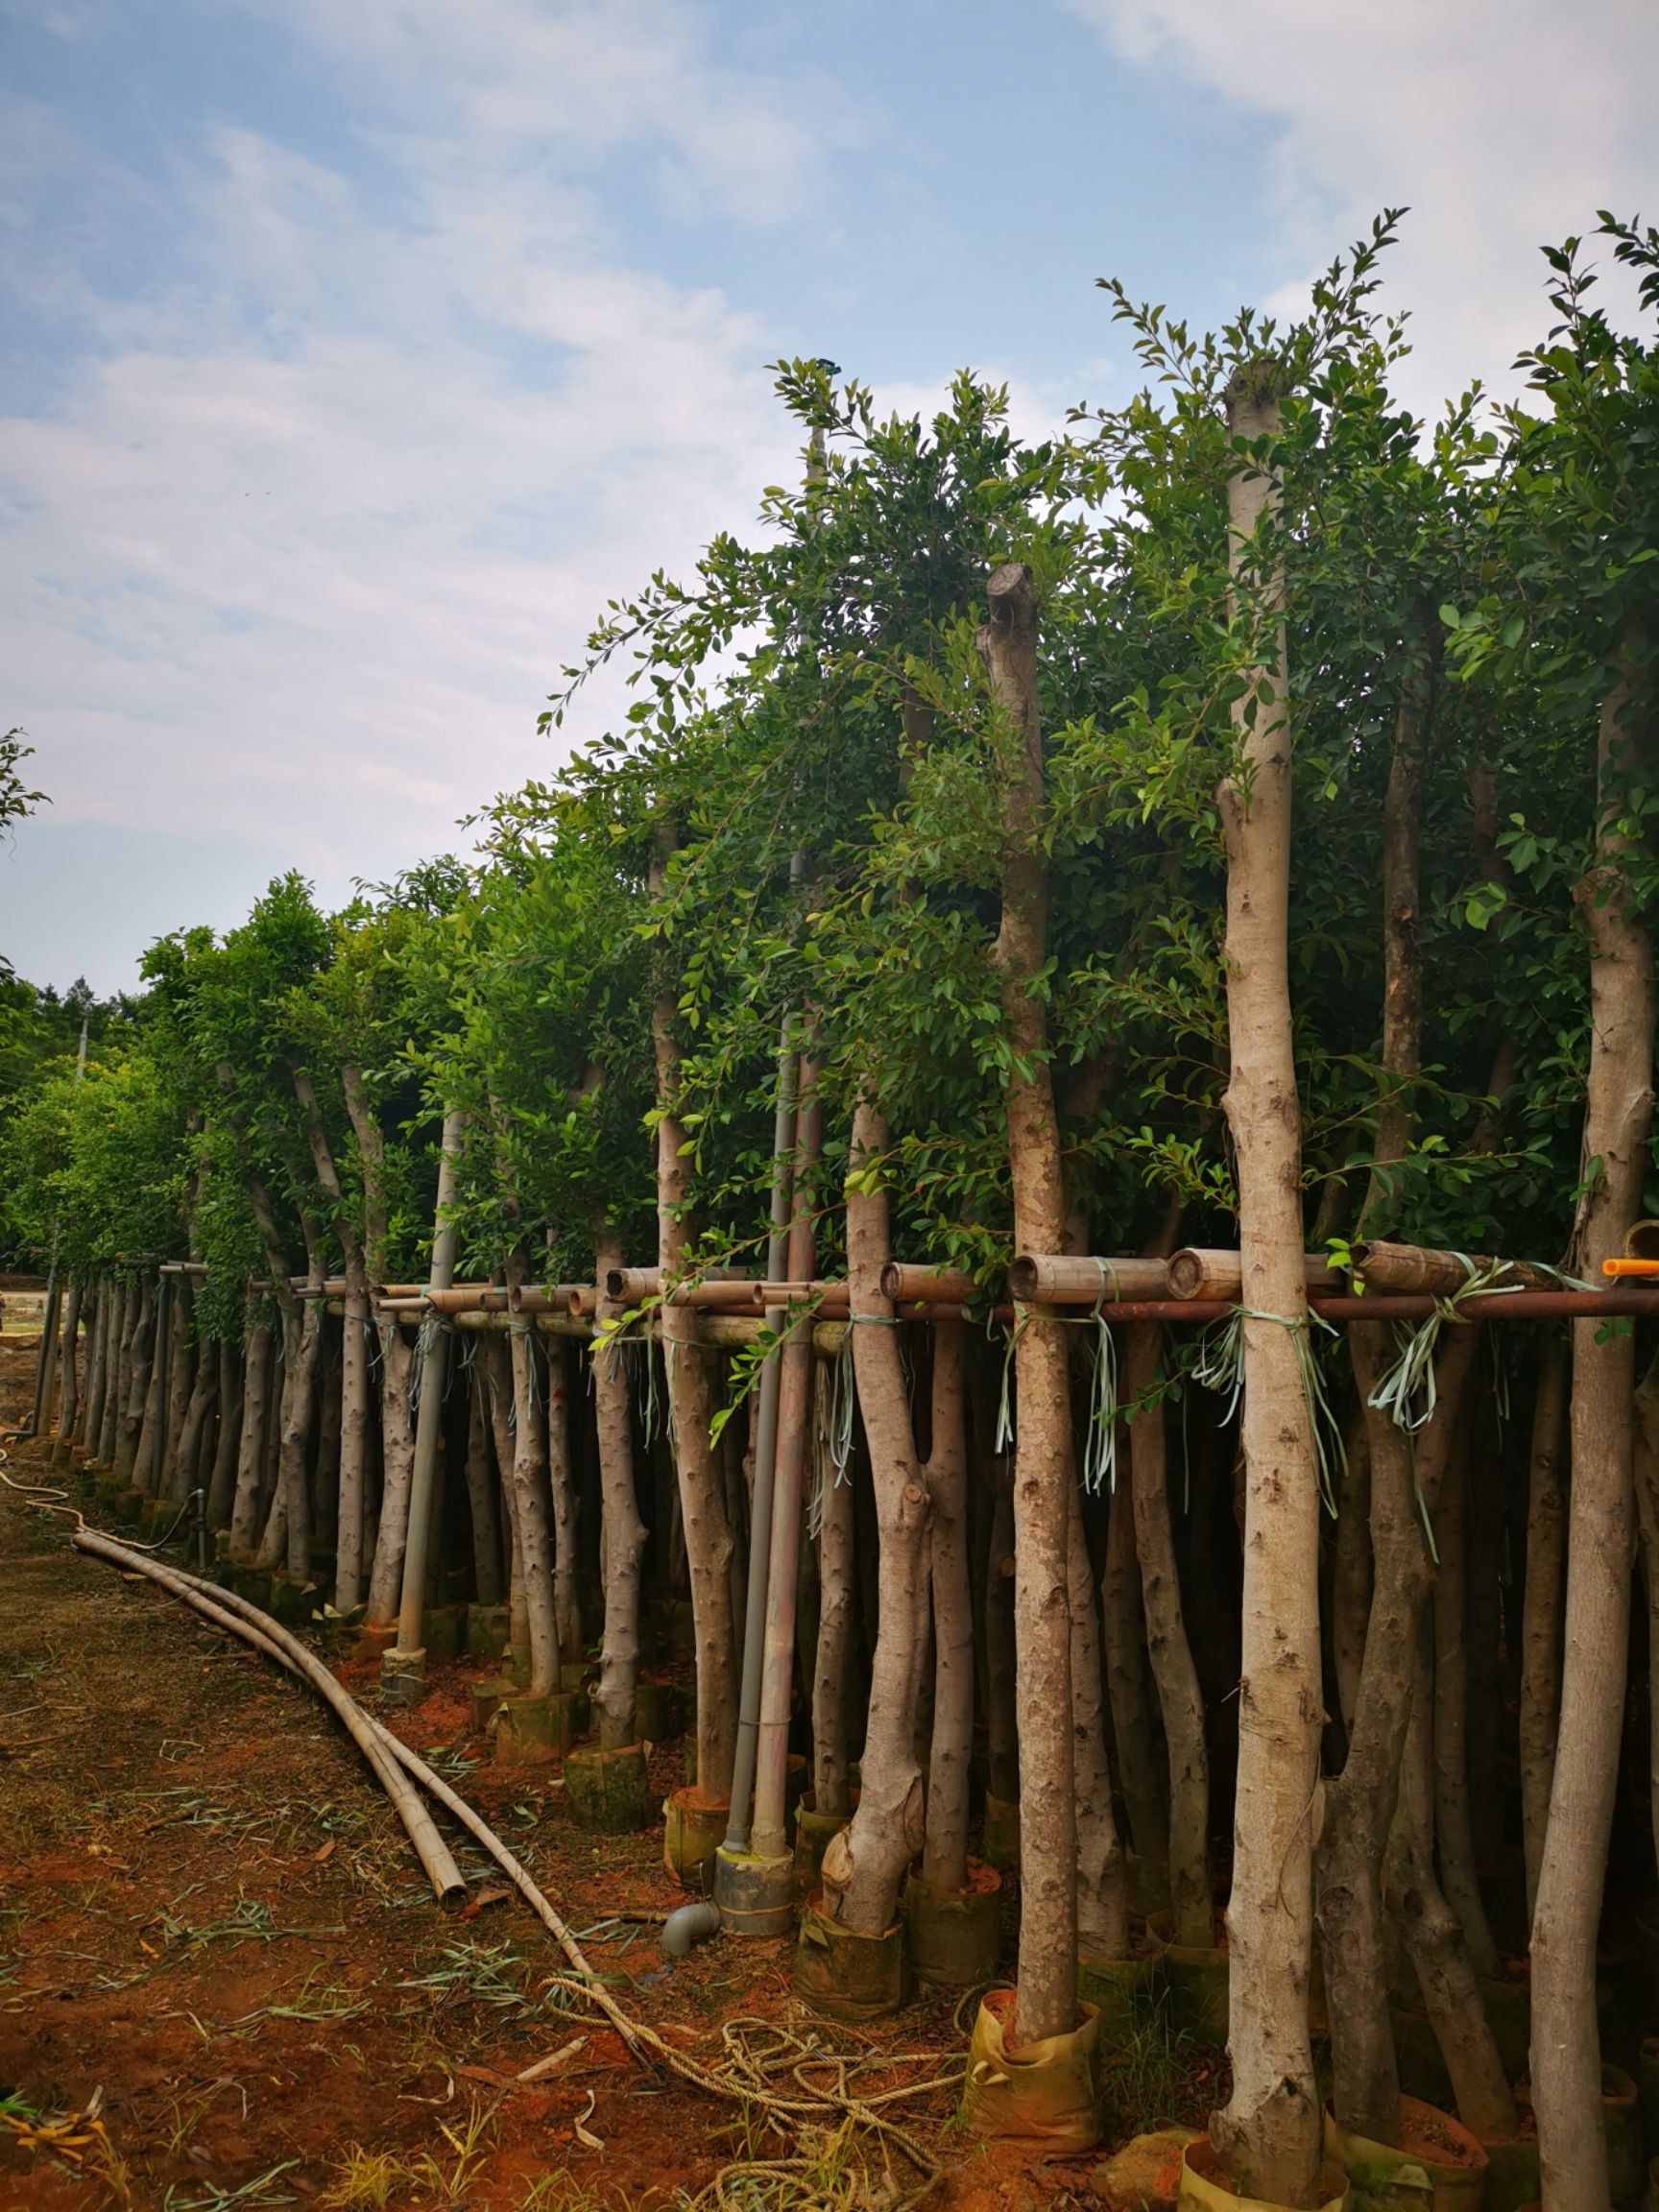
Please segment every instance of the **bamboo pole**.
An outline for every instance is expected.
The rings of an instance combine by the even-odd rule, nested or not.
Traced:
[[[1023,1254],[1016,1258],[1008,1271],[1009,1294],[1019,1302],[1057,1305],[1093,1305],[1103,1300],[1162,1298],[1169,1293],[1168,1262],[1162,1258],[1081,1257]]]
[[[1239,1251],[1184,1247],[1171,1255],[1167,1263],[1169,1294],[1176,1298],[1223,1299],[1237,1304],[1242,1294],[1242,1265]],[[1346,1278],[1321,1254],[1304,1255],[1305,1285],[1309,1293],[1337,1294],[1346,1287]]]
[[[1499,1270],[1496,1286],[1517,1286],[1531,1290],[1547,1291],[1563,1287],[1558,1270],[1521,1261],[1501,1261],[1485,1255],[1469,1255],[1372,1239],[1352,1246],[1354,1268],[1369,1288],[1390,1292],[1451,1295],[1464,1288],[1474,1275]]]

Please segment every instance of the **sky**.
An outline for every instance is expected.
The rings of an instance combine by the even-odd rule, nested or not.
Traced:
[[[0,0],[0,728],[22,727],[51,803],[0,847],[0,951],[35,982],[131,989],[143,947],[173,927],[234,925],[274,874],[299,867],[329,904],[431,853],[467,847],[460,821],[616,717],[617,685],[595,685],[557,738],[538,734],[537,715],[598,613],[660,567],[683,574],[716,530],[751,528],[761,490],[799,466],[767,364],[826,354],[897,406],[926,406],[962,365],[1008,382],[1017,425],[1041,433],[1073,402],[1116,403],[1134,389],[1134,365],[1096,277],[1211,325],[1247,301],[1292,311],[1310,278],[1386,205],[1410,206],[1384,297],[1414,316],[1405,395],[1425,411],[1474,377],[1511,392],[1513,356],[1547,328],[1539,245],[1594,228],[1598,208],[1659,216],[1659,8],[1639,0],[843,0],[831,11],[763,0]]]

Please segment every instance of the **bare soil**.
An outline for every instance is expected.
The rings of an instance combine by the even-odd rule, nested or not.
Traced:
[[[0,1489],[0,2211],[112,2205],[147,2212],[249,2212],[287,2203],[338,2212],[464,2204],[479,2212],[631,2212],[685,2202],[730,2160],[785,2150],[733,2104],[643,2074],[594,2017],[544,1984],[564,1960],[469,1841],[453,1839],[472,1897],[457,1918],[438,1909],[396,1818],[344,1733],[309,1695],[157,1590],[70,1551],[66,1523]],[[423,1703],[384,1717],[475,1803],[534,1873],[636,2016],[709,2062],[744,2019],[757,2046],[773,2026],[882,2061],[857,2078],[859,2094],[961,2065],[968,2034],[949,1999],[926,1998],[879,2030],[856,2035],[814,2020],[792,1995],[790,1943],[713,1939],[681,1962],[663,1959],[652,1921],[685,1899],[661,1863],[661,1832],[596,1838],[570,1824],[558,1767],[497,1768],[470,1727],[469,1682],[489,1670],[468,1662],[438,1670]],[[1092,2202],[1087,2165],[1045,2169],[1018,2147],[974,2149],[950,2127],[955,2093],[944,2089],[902,2113],[950,2170],[933,2201],[958,2212],[1020,2212],[1068,2194]],[[27,1410],[35,1348],[0,1343],[0,1426]],[[521,2085],[517,2074],[580,2036],[587,2038],[550,2080]],[[680,1744],[655,1751],[652,1784],[662,1796],[684,1774]],[[1185,2118],[1215,2092],[1199,2064],[1178,2085]],[[340,1666],[354,1695],[378,1707],[373,1666]],[[14,1447],[9,1471],[19,1481],[40,1479],[30,1446]],[[891,2068],[893,2054],[936,2052],[938,2065]],[[62,2127],[96,2104],[98,2126]],[[1141,2124],[1122,2112],[1117,2140]]]

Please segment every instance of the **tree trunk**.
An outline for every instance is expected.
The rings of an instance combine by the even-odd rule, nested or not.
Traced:
[[[1531,1941],[1533,1989],[1531,2076],[1546,2199],[1553,2212],[1603,2212],[1608,2197],[1594,1959],[1617,1783],[1627,1655],[1633,1527],[1634,1332],[1590,1319],[1575,1323],[1571,1401],[1572,1468],[1560,1731]],[[1598,747],[1597,857],[1576,894],[1590,947],[1591,1025],[1575,1272],[1597,1281],[1603,1259],[1617,1255],[1640,1209],[1653,1103],[1654,998],[1653,948],[1645,916],[1630,895],[1623,867],[1627,846],[1616,824],[1628,787],[1644,780],[1647,708],[1640,661],[1650,641],[1632,625],[1622,636],[1614,684],[1602,707]]]
[[[528,1665],[529,1634],[517,1490],[514,1480],[513,1377],[512,1353],[506,1337],[493,1332],[484,1338],[485,1380],[489,1397],[489,1418],[496,1470],[509,1536],[508,1595],[510,1649]]]
[[[117,1470],[131,1374],[132,1347],[136,1326],[138,1300],[132,1286],[124,1282],[118,1286],[116,1313],[112,1322],[110,1365],[102,1422],[98,1456],[102,1466]]]
[[[968,1545],[964,1348],[965,1324],[948,1319],[934,1325],[929,1451],[925,1479],[931,1504],[928,1567],[933,1625],[934,1689],[923,1865],[924,1882],[936,1890],[963,1890],[968,1881],[969,1770],[974,1728],[973,1615]]]
[[[247,1325],[243,1397],[236,1475],[230,1524],[229,1557],[239,1564],[251,1564],[257,1547],[260,1527],[259,1512],[272,1389],[273,1332],[269,1324],[260,1320]]]
[[[1339,1501],[1331,1595],[1333,1673],[1337,1692],[1338,1709],[1344,1732],[1351,1735],[1354,1724],[1372,1593],[1373,1570],[1370,1540],[1370,1449],[1365,1408],[1361,1403],[1345,1435],[1345,1470]]]
[[[135,1298],[135,1320],[131,1337],[114,1467],[125,1488],[134,1483],[151,1380],[156,1333],[155,1295],[149,1280],[142,1282]]]
[[[1073,1473],[1069,1479],[1068,1562],[1073,1766],[1077,1833],[1077,1942],[1080,1956],[1094,1960],[1122,1960],[1129,1953],[1127,1863],[1116,1821],[1106,1744],[1106,1709],[1098,1596],[1083,1523],[1080,1486]]]
[[[1441,1882],[1448,1903],[1458,1919],[1476,1974],[1495,1979],[1503,1968],[1486,1918],[1479,1886],[1469,1803],[1467,1726],[1468,1670],[1466,1642],[1469,1423],[1466,1408],[1453,1433],[1434,1527],[1439,1557],[1433,1591],[1434,1669],[1432,1727],[1435,1835]],[[1481,1724],[1496,1729],[1495,1714]]]
[[[169,1345],[165,1427],[158,1468],[157,1490],[170,1496],[177,1471],[194,1383],[198,1348],[194,1326],[194,1299],[189,1276],[173,1278]],[[187,1466],[183,1489],[186,1495],[189,1488]]]
[[[545,1346],[547,1377],[545,1405],[555,1631],[561,1665],[580,1666],[584,1649],[579,1591],[577,1504],[571,1440],[569,1397],[565,1350],[564,1340],[551,1337]]]
[[[112,1304],[112,1285],[108,1277],[96,1280],[93,1322],[88,1348],[85,1384],[79,1406],[79,1420],[84,1447],[90,1457],[96,1459],[102,1425],[103,1406],[108,1384],[109,1331]]]
[[[532,1323],[516,1319],[509,1333],[512,1364],[514,1442],[512,1475],[522,1567],[530,1667],[529,1695],[545,1697],[560,1688],[560,1655],[554,1596],[553,1536],[541,1400],[543,1387]],[[521,1254],[513,1253],[507,1262],[507,1280],[510,1289],[521,1285],[526,1271]]]
[[[83,1278],[71,1276],[65,1301],[60,1370],[56,1431],[60,1450],[59,1455],[66,1463],[79,1407],[82,1366],[79,1333],[84,1291]]]
[[[1168,1758],[1170,1896],[1176,1941],[1207,1950],[1215,1942],[1209,1850],[1210,1788],[1204,1701],[1186,1629],[1168,1496],[1165,1411],[1161,1403],[1142,1411],[1138,1402],[1159,1380],[1161,1332],[1156,1324],[1136,1324],[1128,1332],[1124,1392],[1137,1413],[1129,1424],[1135,1527],[1150,1662],[1159,1696]]]
[[[219,1342],[218,1426],[205,1510],[208,1531],[213,1534],[229,1527],[235,1493],[244,1400],[242,1361],[235,1343],[228,1337]]]
[[[1408,1947],[1428,2013],[1452,2080],[1457,2115],[1465,2127],[1486,2141],[1513,2139],[1519,2129],[1516,2105],[1495,2044],[1462,1930],[1435,1878],[1432,1846],[1432,1627],[1425,1613],[1416,1640],[1411,1702],[1387,1857],[1387,1901]]]
[[[1655,1855],[1659,1858],[1659,1357],[1655,1355],[1635,1396],[1634,1481],[1647,1612],[1649,1824]]]
[[[1019,1313],[1014,1351],[1018,1412],[1015,1453],[1015,1604],[1022,1815],[1022,1906],[1015,2036],[1025,2044],[1072,2031],[1076,2020],[1077,1899],[1077,1815],[1073,1767],[1072,1629],[1068,1553],[1071,1445],[1065,1322],[1049,1310],[1026,1306]],[[1048,883],[1042,840],[1045,794],[1036,681],[1037,614],[1030,574],[1021,564],[1007,564],[987,584],[987,619],[976,639],[993,696],[1003,841],[1000,925],[995,950],[1008,1055],[1002,1087],[1017,1248],[1057,1254],[1065,1246],[1066,1206],[1042,982],[1047,972]]]
[[[193,1382],[167,1487],[167,1495],[172,1504],[182,1505],[190,1497],[204,1437],[218,1403],[221,1377],[218,1351],[210,1339],[199,1343]]]
[[[822,1861],[825,1911],[854,1933],[878,1936],[894,1923],[900,1882],[925,1839],[923,1788],[915,1750],[923,1652],[920,1634],[929,1543],[930,1503],[916,1450],[892,1304],[880,1291],[882,1269],[891,1258],[889,1204],[879,1162],[891,1140],[888,1125],[866,1097],[860,1099],[854,1115],[846,1202],[849,1301],[860,1320],[854,1330],[854,1362],[872,1471],[878,1533],[878,1621],[861,1769],[861,1796],[850,1825],[832,1839]]]
[[[994,1496],[992,1527],[986,1568],[986,1644],[988,1774],[990,1791],[1005,1803],[1018,1801],[1019,1767],[1014,1616],[1015,1544],[1012,1455],[1008,1451],[992,1454]]]
[[[854,1643],[854,1514],[851,1465],[839,1475],[830,1456],[826,1387],[814,1392],[816,1446],[822,1504],[818,1541],[819,1627],[813,1676],[812,1717],[814,1810],[843,1819],[851,1815],[849,1726]]]
[[[370,1342],[371,1315],[367,1277],[360,1250],[349,1260],[342,1340],[340,1390],[341,1428],[334,1609],[342,1615],[351,1612],[362,1599],[366,1513],[372,1442]]]
[[[409,1400],[413,1347],[397,1320],[388,1316],[377,1323],[381,1360],[381,1482],[377,1523],[366,1611],[366,1625],[380,1630],[393,1626],[398,1618],[414,1455],[414,1430]]]
[[[493,1460],[484,1402],[485,1384],[482,1375],[472,1370],[468,1377],[468,1423],[465,1469],[472,1540],[475,1599],[479,1606],[496,1606],[502,1599],[501,1549],[499,1533],[498,1490]]]
[[[620,1748],[636,1741],[641,1566],[647,1535],[637,1505],[631,1414],[623,1355],[619,1347],[594,1346],[591,1369],[602,1498],[605,1611],[602,1668],[594,1701],[601,1749]],[[626,1309],[602,1294],[608,1271],[622,1264],[622,1245],[604,1218],[595,1232],[595,1273],[600,1291],[597,1322],[614,1322]]]
[[[697,1791],[707,1805],[729,1802],[736,1741],[738,1659],[731,1576],[733,1538],[710,1436],[713,1409],[709,1354],[697,1340],[695,1314],[688,1306],[662,1306],[661,1335],[685,1543],[690,1580],[696,1653]],[[660,1263],[664,1289],[686,1273],[690,1248],[688,1142],[677,1113],[679,1080],[672,995],[661,993],[652,1005],[658,1101],[657,1189]]]
[[[1159,1864],[1167,1862],[1170,1844],[1169,1822],[1152,1704],[1132,1481],[1121,1479],[1111,1502],[1102,1579],[1102,1596],[1108,1692],[1120,1783],[1127,1808],[1132,1846],[1140,1858]]]
[[[1231,2103],[1212,2118],[1212,2135],[1239,2189],[1286,2205],[1310,2202],[1320,2161],[1321,2122],[1307,2017],[1312,1910],[1311,1861],[1323,1703],[1318,1611],[1318,1494],[1311,1418],[1300,1362],[1310,1356],[1300,1194],[1301,1128],[1287,974],[1292,780],[1281,563],[1266,538],[1277,523],[1278,489],[1271,460],[1253,457],[1229,482],[1230,534],[1238,618],[1260,626],[1266,655],[1236,708],[1241,773],[1225,779],[1216,794],[1227,848],[1226,980],[1231,1070],[1224,1104],[1237,1162],[1243,1309],[1245,1509],[1242,1659],[1233,1886],[1229,1910]],[[1253,444],[1278,436],[1279,405],[1255,372],[1241,373],[1229,396],[1233,437]]]

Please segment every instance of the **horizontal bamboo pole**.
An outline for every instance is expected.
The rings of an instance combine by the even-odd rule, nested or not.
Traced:
[[[1008,1270],[1008,1286],[1012,1296],[1022,1303],[1093,1306],[1103,1298],[1165,1298],[1169,1288],[1167,1263],[1164,1259],[1060,1256],[1023,1254],[1017,1257]]]
[[[1486,1255],[1471,1255],[1371,1239],[1352,1246],[1354,1268],[1369,1288],[1386,1292],[1450,1295],[1462,1289],[1474,1272],[1483,1274],[1501,1267],[1500,1285],[1513,1284],[1531,1290],[1545,1291],[1561,1288],[1557,1271],[1522,1261],[1500,1261]]]
[[[1167,1262],[1168,1294],[1178,1299],[1192,1298],[1238,1303],[1242,1291],[1241,1255],[1235,1250],[1188,1247],[1174,1252]],[[1338,1294],[1347,1285],[1343,1274],[1332,1266],[1326,1255],[1305,1254],[1305,1281],[1310,1293]]]
[[[959,1305],[974,1302],[981,1293],[974,1276],[958,1270],[938,1269],[924,1265],[890,1262],[882,1269],[880,1284],[882,1294],[895,1302]]]
[[[1475,1293],[1458,1301],[1458,1315],[1469,1321],[1515,1321],[1543,1319],[1659,1316],[1659,1290],[1626,1288],[1604,1291],[1522,1290]],[[1336,1326],[1373,1320],[1422,1321],[1436,1310],[1436,1298],[1428,1294],[1370,1293],[1362,1296],[1310,1295],[1310,1310],[1320,1319]],[[1108,1323],[1154,1321],[1198,1327],[1229,1316],[1238,1310],[1237,1301],[1198,1298],[1109,1302],[1099,1308],[1100,1318]]]

